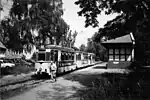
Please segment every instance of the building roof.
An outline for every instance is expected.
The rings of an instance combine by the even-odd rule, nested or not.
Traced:
[[[0,40],[0,48],[6,49],[6,48]]]
[[[133,42],[131,37],[129,33],[128,35],[127,35],[113,39],[101,42],[104,43],[132,43]]]
[[[65,51],[72,52],[76,51],[73,49],[68,47],[64,47],[56,45],[48,45],[44,48],[49,49],[53,49]]]

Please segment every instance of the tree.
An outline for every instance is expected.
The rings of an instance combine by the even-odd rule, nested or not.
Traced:
[[[71,47],[75,47],[74,46],[76,40],[76,36],[77,38],[78,32],[76,31],[74,31],[73,35],[72,33],[72,38]]]
[[[94,43],[91,38],[88,38],[87,41],[88,41],[87,44],[86,51],[92,53],[96,53],[96,49]]]
[[[22,42],[18,34],[18,22],[17,21],[13,24],[15,25],[11,25],[11,23],[14,23],[9,19],[11,18],[5,18],[5,19],[1,21],[1,25],[2,29],[0,30],[2,30],[0,34],[1,36],[0,40],[1,38],[1,40],[7,47],[9,50],[11,48],[13,50],[21,51],[22,48],[23,50]]]
[[[19,0],[13,0],[13,5],[10,11],[10,16],[13,18],[15,18],[21,22],[22,22],[23,26],[25,26],[26,27],[21,27],[21,31],[26,30],[24,31],[28,31],[25,33],[30,33],[30,30],[34,30],[34,29],[38,30],[39,36],[38,34],[38,38],[41,42],[41,44],[44,44],[46,39],[46,37],[51,37],[55,35],[58,35],[59,37],[59,33],[62,33],[58,30],[60,30],[60,24],[62,25],[63,21],[64,22],[61,18],[62,13],[63,15],[62,5],[62,1],[60,0],[23,0],[25,1]]]
[[[53,38],[54,36],[58,45],[61,40],[60,39],[61,36],[62,38],[63,34],[67,34],[68,25],[67,24],[61,17],[63,13],[62,4],[62,0],[13,0],[13,4],[10,10],[9,17],[6,19],[1,23],[4,31],[1,34],[7,35],[8,33],[8,38],[9,38],[7,42],[5,42],[8,47],[13,49],[15,48],[11,46],[14,41],[16,41],[16,43],[21,43],[20,48],[29,50],[30,51],[33,45],[39,46],[40,45],[45,45],[47,38],[50,39],[51,42],[53,42]],[[37,34],[35,35],[34,33],[36,30]],[[10,36],[13,36],[14,38],[13,40]],[[10,31],[11,28],[14,31]],[[17,50],[17,49],[18,48],[14,49]],[[7,28],[8,26],[8,30]]]
[[[80,51],[85,51],[86,47],[84,44],[81,44],[81,46],[79,48]]]
[[[72,47],[70,48],[74,47],[74,42],[75,44],[76,37],[78,33],[77,31],[71,32],[73,31],[68,28],[68,32],[67,32],[66,36],[62,37],[63,38],[62,41],[62,43],[63,41],[62,46],[68,47]]]
[[[97,26],[98,26],[97,16],[103,12],[104,10],[105,14],[119,13],[118,14],[118,16],[114,19],[110,21],[109,21],[105,24],[104,29],[102,28],[99,29],[100,36],[107,35],[105,36],[109,36],[109,38],[112,38],[127,34],[129,32],[133,32],[135,36],[136,35],[135,33],[140,30],[146,32],[149,32],[150,27],[149,22],[150,24],[150,4],[148,1],[148,0],[110,0],[79,0],[74,3],[80,6],[79,7],[82,9],[78,13],[79,16],[85,16],[86,19],[85,24],[86,27],[90,26],[90,25],[94,27]],[[137,30],[138,28],[139,30]]]
[[[135,36],[135,37],[139,35],[135,33],[139,32],[137,31],[145,32],[147,32],[146,33],[150,31],[150,24],[149,26],[150,20],[150,3],[146,0],[107,0],[79,0],[74,3],[80,6],[79,7],[81,8],[81,11],[78,12],[79,16],[85,16],[86,19],[85,24],[86,27],[92,25],[93,27],[98,26],[97,15],[101,14],[102,11],[104,11],[106,15],[107,14],[118,13],[118,16],[114,19],[110,21],[109,21],[105,24],[104,28],[100,28],[98,32],[99,32],[98,36],[102,37],[104,36],[108,36],[108,38],[113,38],[127,34],[130,32],[133,32]]]
[[[102,43],[97,42],[94,42],[92,38],[88,38],[87,47],[86,48],[86,52],[94,53],[96,56],[96,60],[100,60],[105,61],[107,59],[105,54],[106,50],[101,44]]]
[[[2,5],[0,3],[0,11],[4,10],[3,9]]]
[[[114,0],[79,0],[75,2],[76,5],[80,5],[79,6],[81,9],[82,10],[78,12],[78,15],[81,16],[83,15],[86,18],[85,25],[86,26],[92,25],[94,27],[98,26],[97,15],[101,14],[102,11],[106,12],[104,13],[107,14],[116,13],[125,14],[126,18],[127,19],[128,19],[132,18],[133,24],[136,24],[137,21],[140,20],[147,18],[148,20],[149,16],[149,8],[150,4],[149,4],[148,0],[116,0],[118,1]],[[140,16],[137,16],[138,15]]]

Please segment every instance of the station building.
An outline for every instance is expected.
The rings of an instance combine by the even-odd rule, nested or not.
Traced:
[[[130,65],[134,60],[134,50],[135,40],[132,33],[129,34],[124,36],[109,40],[105,41],[102,42],[102,45],[107,49],[107,53],[108,61],[107,68],[124,68],[130,66]]]

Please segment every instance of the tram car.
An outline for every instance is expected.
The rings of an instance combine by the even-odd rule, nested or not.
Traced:
[[[95,60],[95,55],[93,53],[89,53],[80,51],[76,51],[76,62],[77,68],[86,67],[86,66],[94,64]]]
[[[36,54],[35,70],[36,70],[35,74],[38,75],[36,74],[41,74],[45,73],[49,75],[51,75],[50,71],[50,67],[52,62],[55,62],[57,66],[57,74],[63,74],[63,73],[71,71],[84,67],[94,64],[95,60],[93,59],[95,59],[95,55],[92,53],[83,52],[79,51],[75,51],[74,49],[66,47],[63,47],[55,45],[48,45],[43,48],[37,49]]]

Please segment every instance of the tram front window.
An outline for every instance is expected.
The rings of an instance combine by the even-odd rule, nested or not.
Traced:
[[[39,53],[38,56],[38,60],[42,60],[45,61],[45,53]]]

